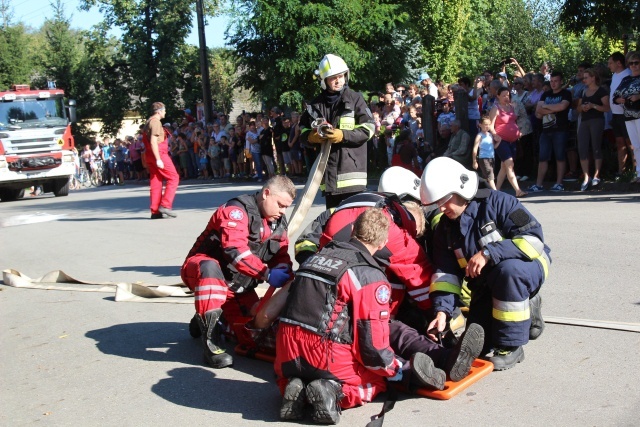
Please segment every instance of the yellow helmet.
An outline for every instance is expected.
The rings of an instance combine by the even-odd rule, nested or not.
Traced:
[[[348,81],[349,75],[349,69],[347,65],[343,59],[336,55],[330,54],[326,54],[320,62],[317,69],[314,73],[321,79],[321,85],[322,89],[326,89],[325,79],[329,77],[344,73],[346,73],[345,79],[345,83],[349,82]]]

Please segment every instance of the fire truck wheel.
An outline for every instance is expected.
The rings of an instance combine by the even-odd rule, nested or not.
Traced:
[[[54,188],[53,190],[54,194],[56,197],[67,196],[69,193],[69,182],[68,177],[64,179],[59,180],[54,184]]]
[[[24,196],[24,189],[8,189],[4,188],[6,189],[0,189],[0,200],[3,202],[14,201]]]

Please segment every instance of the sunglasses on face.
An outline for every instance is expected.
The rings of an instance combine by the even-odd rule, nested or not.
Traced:
[[[629,61],[628,64],[632,66],[635,66],[640,65],[640,61]]]

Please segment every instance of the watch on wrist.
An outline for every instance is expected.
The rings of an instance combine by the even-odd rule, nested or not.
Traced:
[[[490,261],[491,259],[490,253],[489,252],[486,248],[482,250],[482,254],[486,261]]]

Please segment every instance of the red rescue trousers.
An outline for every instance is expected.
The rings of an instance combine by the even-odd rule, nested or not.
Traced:
[[[333,342],[325,339],[296,325],[285,324],[280,322],[277,336],[276,347],[276,358],[274,366],[277,377],[277,383],[283,395],[290,378],[296,377],[301,379],[306,383],[322,378],[335,380],[342,385],[342,391],[345,396],[340,402],[340,406],[344,409],[359,406],[371,401],[380,393],[386,390],[385,378],[369,370],[353,356],[352,345]]]
[[[146,159],[150,177],[150,209],[152,214],[158,213],[159,206],[164,207],[168,209],[172,209],[173,202],[179,182],[179,176],[171,159],[167,152],[160,150],[160,157],[165,166],[162,170],[158,168],[154,157]],[[163,181],[166,181],[166,187],[163,194]]]
[[[195,306],[196,312],[202,316],[208,311],[222,307],[224,317],[228,325],[241,322],[248,316],[253,305],[260,300],[254,289],[239,294],[235,293],[228,287],[218,261],[203,254],[197,254],[186,259],[181,269],[181,277],[184,283],[194,292]]]

